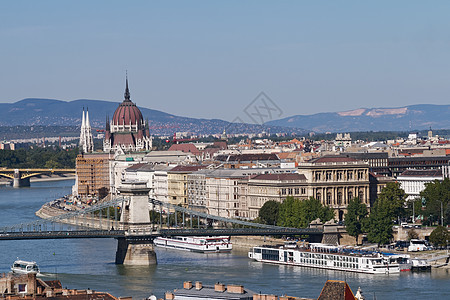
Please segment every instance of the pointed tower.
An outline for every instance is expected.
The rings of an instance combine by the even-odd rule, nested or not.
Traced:
[[[86,142],[85,129],[85,115],[84,108],[83,106],[82,119],[80,133],[79,147],[81,152],[85,152],[84,149],[85,148],[84,146]]]
[[[92,130],[89,119],[89,113],[87,108],[86,112],[85,125],[85,137],[86,141],[85,146],[85,151],[83,151],[87,153],[89,152],[93,152],[94,150],[94,145],[93,141]]]
[[[79,144],[80,150],[82,153],[86,153],[93,152],[94,148],[92,132],[91,125],[90,127],[89,114],[87,109],[85,114],[84,107],[83,106],[82,121],[80,132],[80,140]]]

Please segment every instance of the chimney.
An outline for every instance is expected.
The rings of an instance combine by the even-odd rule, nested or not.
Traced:
[[[259,294],[254,294],[253,296],[253,300],[278,300],[278,297],[275,295]]]
[[[165,295],[165,300],[173,300],[174,298],[174,294],[171,292],[166,292]]]
[[[183,284],[183,288],[188,290],[192,288],[192,282],[190,281],[185,281]]]
[[[225,290],[225,285],[220,283],[216,283],[214,287],[215,291],[218,292],[224,292]]]
[[[28,273],[27,276],[27,294],[35,295],[36,293],[37,284],[36,283],[36,273]]]
[[[244,287],[241,285],[228,285],[227,288],[227,290],[229,293],[242,294],[244,293]]]
[[[196,290],[201,290],[202,288],[202,282],[198,281],[195,283],[195,286]]]

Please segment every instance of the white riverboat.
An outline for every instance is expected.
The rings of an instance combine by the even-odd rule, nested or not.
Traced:
[[[400,272],[399,264],[393,260],[385,259],[382,254],[371,251],[367,251],[317,243],[310,243],[312,244],[293,247],[290,243],[288,247],[282,246],[263,246],[253,247],[248,254],[249,258],[253,259],[260,262],[289,265],[345,271],[375,274],[391,274]]]
[[[18,274],[22,274],[35,273],[40,276],[40,271],[38,266],[36,262],[32,261],[16,260],[13,264],[11,268],[12,273]]]
[[[204,253],[221,252],[230,252],[232,249],[232,244],[229,236],[220,236],[214,237],[210,236],[204,237],[189,237],[175,236],[173,237],[159,237],[154,239],[154,244],[159,247],[179,249],[188,251]]]

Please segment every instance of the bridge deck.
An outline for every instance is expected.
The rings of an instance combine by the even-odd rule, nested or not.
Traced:
[[[297,229],[293,228],[279,229],[272,229],[256,228],[252,229],[248,228],[242,229],[162,229],[158,231],[130,233],[122,230],[84,230],[62,231],[47,231],[25,232],[8,232],[0,233],[0,240],[17,240],[40,239],[63,239],[86,238],[125,238],[133,240],[150,240],[160,236],[247,236],[284,235],[321,235],[322,231],[315,229],[303,228]]]

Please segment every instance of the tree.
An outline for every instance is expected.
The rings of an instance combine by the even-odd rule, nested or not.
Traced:
[[[361,200],[357,197],[350,200],[347,207],[347,212],[344,217],[345,221],[346,230],[349,235],[354,237],[358,243],[358,236],[363,232],[362,227],[363,229],[363,223],[366,219],[368,214],[367,207],[364,203],[361,203]]]
[[[367,226],[367,237],[370,242],[378,243],[378,247],[383,244],[389,243],[393,236],[392,222],[392,218],[391,213],[386,210],[380,206],[375,206],[372,210],[368,219]]]
[[[382,209],[386,210],[391,219],[391,220],[395,220],[399,216],[405,216],[405,211],[404,207],[406,198],[406,194],[403,189],[400,188],[400,183],[396,182],[388,182],[385,188],[383,188],[376,201],[378,206]]]
[[[450,235],[448,231],[445,227],[439,225],[438,227],[431,232],[429,240],[435,246],[441,246],[439,247],[447,246],[448,239],[450,238]]]
[[[375,202],[367,223],[367,237],[369,241],[377,243],[379,245],[388,243],[393,237],[393,231],[392,227],[393,221],[399,216],[403,216],[405,213],[404,206],[406,194],[400,187],[399,182],[390,182],[383,189]]]
[[[327,206],[323,206],[320,201],[312,197],[308,199],[300,202],[300,210],[303,215],[303,222],[301,227],[307,227],[313,220],[319,219],[323,222],[329,221],[334,218],[335,214],[333,209]]]
[[[450,178],[446,178],[442,181],[436,180],[430,183],[425,183],[425,189],[419,194],[425,201],[425,207],[422,213],[427,218],[424,223],[430,225],[435,222],[440,223],[441,219],[441,213],[443,213],[444,219],[444,223],[447,224],[450,218],[450,211],[449,207],[450,203]],[[442,212],[440,211],[442,206]]]
[[[300,200],[295,198],[289,195],[283,202],[280,206],[279,213],[278,221],[277,225],[287,227],[304,228],[308,226],[310,222],[318,218],[323,222],[326,222],[334,217],[334,213],[333,209],[327,206],[323,206],[320,201],[312,197],[306,200]]]
[[[272,200],[265,202],[264,204],[259,211],[259,217],[261,221],[265,224],[271,225],[275,225],[277,223],[280,206],[280,203],[276,201]]]
[[[408,230],[407,236],[407,240],[416,239],[420,238],[419,237],[418,233],[413,229],[409,229],[411,230]]]
[[[300,226],[300,200],[296,199],[292,196],[288,196],[281,204],[279,208],[278,224],[279,226],[299,228]]]

